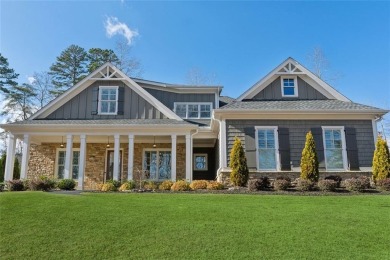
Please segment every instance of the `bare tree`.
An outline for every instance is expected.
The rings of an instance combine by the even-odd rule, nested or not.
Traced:
[[[317,46],[307,55],[309,67],[312,72],[321,79],[329,83],[333,83],[342,77],[342,74],[331,69],[331,67],[329,61],[324,54],[323,49]]]
[[[50,93],[53,89],[52,81],[52,77],[49,73],[49,72],[44,71],[39,73],[35,72],[33,75],[34,80],[33,80],[32,84],[35,90],[36,95],[34,99],[37,104],[37,108],[39,109],[46,105],[49,101],[50,101],[55,97]]]
[[[187,84],[196,86],[203,85],[212,85],[217,84],[217,78],[215,73],[211,73],[207,74],[203,72],[198,68],[196,67],[194,67],[189,70],[188,71],[186,75],[186,80]]]
[[[121,39],[116,42],[115,53],[118,59],[114,64],[116,66],[127,75],[133,77],[141,77],[143,73],[142,65],[141,64],[139,60],[131,56],[131,46],[129,46],[127,41],[125,39]]]

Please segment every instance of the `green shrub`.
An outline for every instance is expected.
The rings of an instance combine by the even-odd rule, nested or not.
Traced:
[[[56,181],[47,177],[43,176],[39,177],[41,178],[36,179],[32,179],[28,181],[28,189],[38,191],[48,191],[54,189],[56,186]]]
[[[318,181],[319,176],[319,172],[318,168],[319,164],[315,146],[314,138],[310,130],[306,135],[306,140],[304,149],[302,150],[301,163],[300,162],[301,172],[300,177],[301,179],[310,180],[314,182]]]
[[[386,141],[380,136],[378,136],[376,144],[376,147],[373,158],[373,168],[372,166],[373,173],[372,171],[374,181],[381,180],[385,179],[390,177],[390,157],[389,148]]]
[[[143,188],[147,190],[155,190],[159,187],[158,186],[154,181],[145,181],[143,185]]]
[[[203,189],[207,189],[208,181],[204,180],[195,180],[191,182],[190,187],[193,190]]]
[[[312,180],[303,179],[299,178],[297,181],[297,186],[296,186],[298,190],[303,191],[309,191],[314,190],[315,186],[315,182],[311,181]]]
[[[330,175],[328,176],[327,176],[323,179],[328,180],[332,180],[336,182],[337,184],[337,188],[339,188],[341,184],[342,178],[340,176],[336,175]]]
[[[245,186],[247,182],[249,175],[249,171],[247,166],[247,162],[244,150],[242,146],[241,141],[239,138],[235,137],[235,141],[232,149],[230,155],[230,163],[229,165],[231,169],[230,178],[231,181],[233,185],[238,186]]]
[[[290,181],[286,179],[276,179],[273,184],[274,189],[278,191],[287,190],[291,185],[291,181]]]
[[[223,183],[222,183],[215,181],[210,181],[207,186],[207,189],[210,190],[223,190],[224,188],[224,187]]]
[[[174,191],[187,191],[191,189],[189,183],[184,180],[181,180],[176,182],[171,186],[171,190]]]
[[[101,191],[105,192],[116,191],[117,191],[117,189],[113,183],[111,182],[106,182],[108,183],[104,183],[101,188]]]
[[[378,180],[376,184],[377,188],[380,190],[386,191],[390,191],[390,178],[385,178],[387,179]]]
[[[131,190],[135,188],[135,184],[134,181],[130,181],[132,180],[128,181],[127,181],[122,184],[119,188],[119,191],[127,191]]]
[[[338,186],[338,184],[335,180],[327,179],[323,179],[325,180],[320,180],[317,185],[318,185],[318,188],[322,191],[335,191]]]
[[[62,190],[73,190],[75,188],[76,184],[76,182],[72,179],[63,179],[58,182],[57,187]]]
[[[25,188],[24,181],[22,180],[11,180],[6,182],[8,190],[11,191],[21,191],[25,190]]]
[[[349,191],[354,191],[361,192],[365,190],[366,185],[361,179],[357,178],[349,178],[351,179],[346,179],[344,182],[345,188]]]
[[[3,192],[4,190],[5,184],[4,183],[0,183],[0,192]]]
[[[258,179],[250,179],[248,182],[248,190],[253,191],[264,190],[268,188],[269,188],[270,184],[269,178],[267,177],[262,177]]]
[[[173,181],[169,180],[165,180],[167,181],[163,181],[159,186],[159,189],[162,190],[171,190],[172,184],[173,186]]]
[[[117,189],[121,186],[121,182],[117,180],[109,180],[105,182],[108,183],[112,183],[115,187]]]

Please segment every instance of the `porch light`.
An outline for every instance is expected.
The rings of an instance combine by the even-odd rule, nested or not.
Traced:
[[[64,136],[61,136],[62,140],[60,146],[60,148],[64,148],[63,137]]]
[[[109,148],[110,148],[109,140],[109,136],[108,135],[108,139],[106,147]]]
[[[156,146],[155,139],[155,135],[154,138],[153,148],[156,148],[157,144]]]

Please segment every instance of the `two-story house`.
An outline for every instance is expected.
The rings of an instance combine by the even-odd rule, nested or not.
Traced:
[[[16,138],[23,139],[23,154],[21,164],[21,178],[29,178],[42,175],[58,178],[72,178],[77,180],[79,189],[94,189],[96,185],[110,179],[119,180],[132,179],[142,173],[148,179],[157,181],[185,179],[189,181],[196,179],[214,179],[228,173],[229,153],[235,137],[241,138],[245,148],[249,168],[252,173],[284,174],[298,173],[301,153],[307,132],[311,130],[315,138],[321,172],[359,172],[370,171],[377,132],[376,121],[388,111],[352,102],[294,60],[290,57],[236,99],[221,96],[222,86],[192,86],[169,84],[140,79],[130,78],[108,62],[51,102],[26,121],[0,125],[10,133],[7,151],[6,180],[12,179]]]

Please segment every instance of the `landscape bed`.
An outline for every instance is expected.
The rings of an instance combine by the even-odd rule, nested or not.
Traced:
[[[270,259],[389,259],[390,225],[386,225],[390,212],[390,196],[386,195],[377,196],[360,194],[355,196],[279,196],[244,194],[225,194],[107,193],[82,193],[78,195],[59,194],[55,192],[6,192],[0,194],[0,253],[3,259],[202,259],[257,259],[261,258]]]

